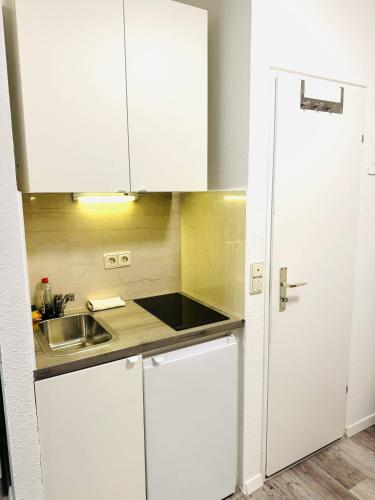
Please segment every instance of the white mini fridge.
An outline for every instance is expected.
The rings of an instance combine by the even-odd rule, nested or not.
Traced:
[[[147,485],[147,500],[220,500],[235,492],[237,469],[238,380],[238,347],[236,338],[232,335],[223,338],[144,359],[145,430]]]

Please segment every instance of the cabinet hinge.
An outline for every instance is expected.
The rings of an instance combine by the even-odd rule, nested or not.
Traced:
[[[361,137],[361,142],[364,143],[365,141],[365,137],[363,133]]]
[[[348,384],[346,387],[346,395],[348,392]]]

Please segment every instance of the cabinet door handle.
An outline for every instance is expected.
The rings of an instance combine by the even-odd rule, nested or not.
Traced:
[[[155,356],[152,358],[152,362],[154,366],[160,366],[164,358],[163,356]]]
[[[135,365],[138,361],[140,356],[136,355],[128,358],[127,359],[127,363],[131,365]]]

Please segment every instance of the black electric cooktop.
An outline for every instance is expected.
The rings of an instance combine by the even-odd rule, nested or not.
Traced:
[[[229,319],[228,317],[202,304],[179,293],[172,293],[163,295],[133,300],[139,305],[175,330],[178,331],[204,325]]]

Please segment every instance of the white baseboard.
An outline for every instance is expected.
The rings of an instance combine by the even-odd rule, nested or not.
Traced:
[[[375,413],[364,418],[345,428],[345,436],[351,437],[360,432],[375,424]],[[263,478],[261,474],[257,474],[257,475],[245,481],[241,486],[241,490],[247,495],[249,495],[258,489],[262,487],[264,482]]]
[[[345,428],[345,436],[349,438],[375,424],[375,413],[374,413],[350,425]]]
[[[8,496],[9,500],[15,500],[15,497],[14,496],[12,487],[10,485],[8,492]]]
[[[260,473],[255,476],[245,481],[244,482],[241,486],[242,491],[247,495],[249,495],[257,490],[263,486],[263,477]]]

